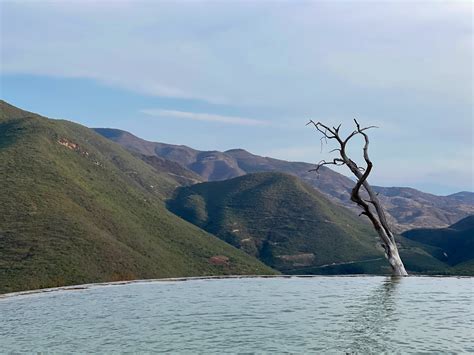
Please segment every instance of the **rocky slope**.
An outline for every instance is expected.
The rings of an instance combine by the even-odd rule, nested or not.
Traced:
[[[326,167],[322,167],[319,174],[309,171],[314,165],[302,162],[291,162],[255,155],[241,149],[235,149],[224,152],[212,151],[200,151],[181,145],[175,145],[145,141],[127,132],[114,129],[95,129],[101,134],[130,150],[141,154],[161,157],[174,161],[200,175],[206,181],[218,181],[244,175],[248,173],[271,171],[287,173],[298,177],[327,196],[332,201],[356,211],[358,210],[349,199],[350,192],[354,184],[352,180]],[[464,192],[447,196],[438,196],[422,192],[414,189],[401,187],[374,187],[379,192],[379,196],[388,212],[390,221],[397,232],[415,228],[437,228],[446,227],[469,215],[474,213],[473,192]]]

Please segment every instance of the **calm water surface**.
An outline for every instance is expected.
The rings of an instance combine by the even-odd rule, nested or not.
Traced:
[[[409,277],[398,280],[384,277],[316,277],[300,278],[195,280],[183,282],[147,282],[96,287],[80,290],[31,294],[0,299],[0,351],[44,351],[67,352],[141,351],[187,353],[310,353],[379,352],[412,353],[458,353],[474,351],[473,339],[474,305],[473,296],[474,278],[460,278]]]

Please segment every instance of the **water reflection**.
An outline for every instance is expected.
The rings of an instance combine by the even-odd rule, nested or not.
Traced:
[[[382,277],[316,277],[312,278],[272,279],[198,280],[179,283],[154,282],[92,288],[80,291],[65,291],[0,299],[0,352],[30,352],[89,353],[118,352],[225,353],[355,353],[359,354],[380,353],[474,353],[472,342],[473,306],[472,299],[473,279],[416,277],[398,279]]]
[[[351,315],[353,316],[348,323],[352,325],[349,330],[349,337],[353,340],[348,351],[364,351],[373,352],[395,350],[386,348],[387,341],[391,333],[390,328],[396,327],[397,317],[397,303],[399,286],[403,281],[402,277],[391,276],[386,278],[381,284],[375,287],[365,299],[361,299],[361,302],[357,306],[358,310]]]

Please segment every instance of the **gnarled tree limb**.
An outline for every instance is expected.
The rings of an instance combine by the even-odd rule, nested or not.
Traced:
[[[315,169],[309,170],[318,172],[321,167],[325,165],[332,165],[339,166],[346,165],[351,171],[357,179],[356,184],[352,190],[350,199],[363,209],[360,215],[367,216],[381,239],[385,254],[391,266],[394,275],[406,276],[407,272],[399,255],[396,242],[387,220],[384,209],[375,193],[367,180],[373,168],[373,164],[369,157],[368,151],[369,145],[369,138],[366,131],[372,128],[378,128],[375,126],[361,127],[357,120],[354,119],[356,129],[343,139],[340,134],[341,125],[332,128],[320,122],[309,121],[306,125],[313,125],[320,134],[322,134],[321,140],[335,140],[339,144],[339,148],[334,149],[330,152],[339,152],[340,157],[335,158],[331,161],[327,161],[323,160],[318,163]],[[346,148],[351,139],[359,134],[364,138],[363,155],[366,167],[359,166],[347,155]],[[370,196],[368,200],[362,198],[360,192],[362,186]]]

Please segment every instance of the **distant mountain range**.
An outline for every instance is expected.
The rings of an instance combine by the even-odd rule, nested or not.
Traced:
[[[241,149],[234,149],[223,152],[215,151],[199,151],[186,146],[152,142],[141,139],[125,131],[114,129],[96,128],[97,132],[121,145],[131,151],[148,156],[155,156],[176,162],[197,174],[205,181],[218,181],[240,176],[250,173],[271,171],[287,173],[298,177],[325,195],[334,202],[356,211],[357,207],[350,201],[350,192],[354,184],[352,180],[326,167],[322,167],[319,174],[308,171],[314,168],[313,164],[301,162],[291,162],[255,155]],[[462,192],[447,196],[438,196],[405,187],[374,187],[388,213],[390,221],[396,231],[400,232],[415,228],[437,228],[446,227],[469,215],[474,214],[474,192]]]
[[[147,142],[122,131],[106,129],[95,130],[67,121],[50,119],[20,109],[0,100],[0,293],[30,289],[94,282],[167,277],[237,274],[310,274],[387,273],[389,269],[372,228],[361,218],[345,207],[347,194],[353,184],[351,180],[328,169],[322,169],[320,177],[307,171],[312,165],[260,157],[241,150],[222,152],[200,152],[187,147]],[[431,274],[457,274],[474,275],[474,263],[472,253],[472,216],[442,230],[409,231],[398,238],[402,257],[408,271]],[[440,224],[470,211],[469,192],[440,197],[405,188],[379,188],[380,195],[387,207],[407,226],[411,223],[428,224],[433,220]]]

